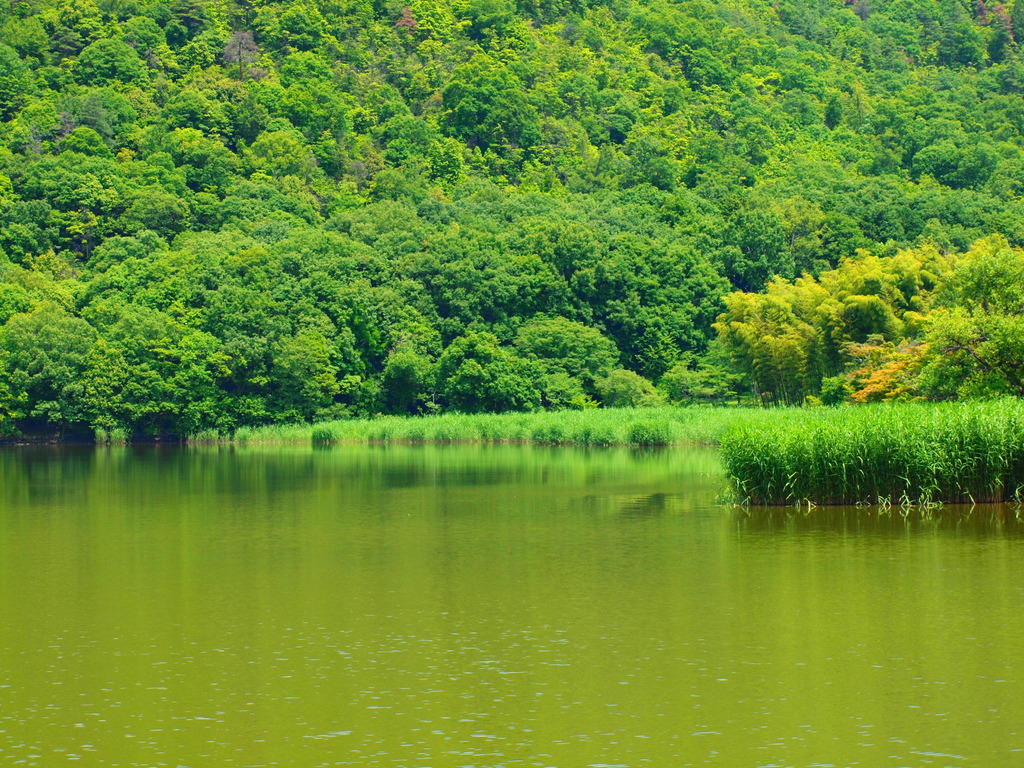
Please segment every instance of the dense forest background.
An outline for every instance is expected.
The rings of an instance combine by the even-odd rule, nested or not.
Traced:
[[[176,435],[273,422],[440,410],[485,411],[745,398],[787,403],[1024,393],[1024,0],[1005,5],[977,0],[685,0],[325,0],[4,0],[0,19],[0,431],[124,429],[143,435]]]

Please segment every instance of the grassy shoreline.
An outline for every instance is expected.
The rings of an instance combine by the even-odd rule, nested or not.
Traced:
[[[242,444],[297,443],[329,444],[334,443],[528,443],[546,445],[608,446],[617,445],[658,446],[695,444],[716,446],[725,432],[738,421],[756,420],[765,411],[755,408],[663,407],[492,414],[465,414],[453,413],[416,417],[387,416],[371,419],[341,420],[314,424],[280,425],[239,429],[229,437],[209,433],[193,436],[189,442],[224,442]]]
[[[719,448],[736,501],[757,505],[839,505],[868,504],[889,507],[938,504],[1024,501],[1024,400],[1010,398],[988,402],[904,403],[832,408],[673,407],[469,415],[453,413],[421,417],[389,417],[238,429],[231,437],[210,433],[193,436],[190,442],[237,444],[432,443],[530,444],[580,446],[656,446],[701,445]]]

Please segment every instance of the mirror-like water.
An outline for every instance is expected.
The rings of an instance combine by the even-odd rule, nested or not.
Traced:
[[[19,449],[0,452],[0,764],[45,766],[393,766],[397,768],[645,766],[1024,766],[1024,530],[1009,509],[948,510],[926,521],[855,510],[747,513],[714,504],[722,479],[715,454],[697,450],[649,451],[455,446],[220,449]]]

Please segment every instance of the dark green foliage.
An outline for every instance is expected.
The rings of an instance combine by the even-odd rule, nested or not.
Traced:
[[[499,154],[520,157],[516,150],[529,150],[542,139],[538,112],[529,102],[519,79],[505,67],[481,53],[454,72],[452,81],[443,91],[443,104],[447,112],[447,121],[452,134],[483,150],[492,149]]]
[[[500,346],[496,337],[488,333],[469,332],[466,336],[457,339],[446,349],[439,362],[438,373],[439,391],[449,405],[462,412],[469,413],[531,410],[539,406],[542,369],[538,364],[516,356],[508,348]]]
[[[434,392],[436,376],[434,364],[427,356],[408,346],[403,346],[390,354],[385,361],[382,380],[386,401],[387,411],[394,413],[417,413],[428,409],[433,403],[432,396]]]
[[[596,382],[609,374],[618,361],[618,353],[614,344],[595,329],[562,317],[539,317],[520,328],[517,334],[515,344],[521,354],[528,358],[536,360],[550,373],[561,372],[578,381],[587,392],[594,393]]]
[[[30,314],[14,314],[0,333],[0,377],[4,381],[6,392],[0,392],[8,399],[5,409],[11,416],[31,422],[50,424],[63,428],[86,422],[84,376],[91,347],[96,337],[95,330],[83,320],[72,316],[59,306],[48,304]]]
[[[1024,74],[1016,39],[1024,7],[882,0],[853,3],[589,2],[478,0],[457,5],[179,0],[146,3],[38,0],[9,6],[0,23],[0,430],[67,428],[85,433],[198,435],[273,422],[409,413],[593,407],[598,404],[715,401],[753,390],[766,402],[843,399],[846,388],[823,383],[850,375],[844,344],[864,344],[902,372],[901,342],[919,343],[938,278],[927,269],[903,286],[857,284],[828,302],[730,304],[741,325],[765,329],[745,359],[716,350],[714,325],[730,289],[761,295],[772,278],[787,281],[929,245],[946,255],[997,232],[1009,247],[1024,245]],[[1015,391],[1012,311],[972,305],[965,290],[948,294],[929,333],[949,354],[923,362],[923,385],[898,392],[946,397]]]

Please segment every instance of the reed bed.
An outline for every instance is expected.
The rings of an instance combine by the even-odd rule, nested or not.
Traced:
[[[759,418],[735,421],[720,440],[723,462],[739,500],[763,505],[818,504],[876,504],[893,507],[942,503],[969,503],[1021,501],[1024,496],[1024,401],[1015,398],[983,402],[886,404],[882,405],[765,413]]]
[[[762,412],[755,408],[665,407],[661,408],[632,408],[473,415],[453,413],[420,417],[387,416],[370,419],[339,420],[314,424],[282,425],[238,429],[228,440],[237,443],[311,443],[315,445],[338,443],[452,443],[461,442],[596,446],[627,445],[648,446],[694,444],[715,445],[730,425],[739,420],[757,419]]]

